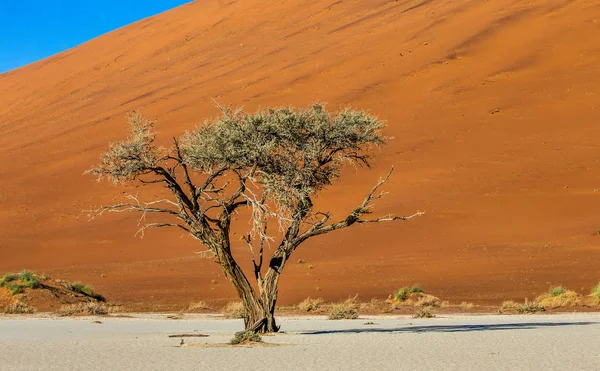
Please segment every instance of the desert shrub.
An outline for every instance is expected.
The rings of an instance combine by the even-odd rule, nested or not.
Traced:
[[[105,303],[99,302],[87,302],[83,303],[78,303],[63,305],[60,308],[57,313],[61,316],[70,316],[74,314],[79,314],[84,313],[90,315],[105,315],[109,313],[109,307]]]
[[[254,342],[262,342],[262,338],[255,332],[250,330],[246,331],[243,331],[235,333],[234,337],[230,340],[230,344],[235,345],[242,344],[246,344]]]
[[[188,307],[188,311],[198,311],[210,309],[210,307],[204,301],[200,301],[200,302],[193,303]]]
[[[80,282],[75,282],[71,283],[67,283],[67,288],[75,292],[103,302],[107,300],[101,295],[95,292],[94,291],[93,287],[89,285],[86,285]]]
[[[566,290],[561,287],[555,287],[550,290],[546,293],[537,298],[536,302],[537,301],[541,306],[553,308],[581,305],[581,296],[574,291]]]
[[[18,275],[11,273],[6,273],[5,275],[0,278],[0,287],[4,287],[7,284],[18,279]]]
[[[106,304],[101,302],[89,302],[84,304],[84,310],[87,314],[94,315],[104,315],[108,314],[108,309]]]
[[[38,279],[32,272],[26,270],[22,270],[18,275],[19,280],[21,281],[24,287],[31,289],[35,289],[40,287],[41,285]]]
[[[245,309],[242,302],[230,302],[224,307],[222,311],[225,316],[229,318],[243,318],[245,314]]]
[[[424,308],[421,309],[413,315],[413,318],[431,318],[435,317],[428,309]]]
[[[592,290],[591,296],[592,294],[592,296],[596,301],[600,302],[600,283],[598,283]]]
[[[545,307],[540,304],[541,303],[535,302],[529,302],[525,299],[525,303],[517,306],[516,309],[518,313],[525,314],[533,314],[533,313],[546,311]]]
[[[308,298],[304,299],[303,301],[298,304],[298,309],[299,309],[304,312],[313,312],[319,309],[323,301],[321,298],[314,299]]]
[[[12,295],[16,295],[22,293],[24,290],[24,286],[20,284],[13,282],[12,282],[5,285],[6,289],[8,289],[11,293]]]
[[[48,274],[44,273],[43,273],[38,276],[38,277],[40,281],[47,281],[51,279],[51,278]]]
[[[17,301],[13,303],[6,307],[5,312],[5,313],[10,314],[31,314],[36,312],[36,308],[28,305],[27,304],[20,301]]]
[[[403,287],[399,289],[395,292],[394,296],[397,301],[402,302],[406,300],[408,296],[408,295],[413,294],[422,293],[424,292],[422,288],[418,285],[414,285],[410,287]]]
[[[358,318],[358,312],[357,308],[358,296],[348,298],[344,303],[332,304],[328,312],[328,319],[332,320],[349,319],[354,319]]]
[[[500,309],[502,310],[511,309],[515,309],[519,307],[520,305],[520,304],[514,301],[510,300],[508,301],[504,301],[501,306]]]
[[[562,295],[566,293],[566,291],[563,287],[559,286],[550,289],[549,293],[552,297],[556,297]]]
[[[472,303],[463,301],[462,303],[461,301],[460,308],[463,309],[470,309],[474,307],[474,304]]]

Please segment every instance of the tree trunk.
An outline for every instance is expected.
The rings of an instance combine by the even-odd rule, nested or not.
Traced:
[[[274,293],[272,289],[267,292],[260,288],[261,294],[265,293],[259,298],[241,268],[235,261],[227,249],[220,249],[219,260],[222,269],[225,274],[231,281],[236,291],[244,306],[245,311],[244,320],[246,330],[251,329],[259,333],[276,332],[280,329],[276,324],[274,316],[276,298],[277,294],[276,283]],[[257,323],[260,321],[264,323]]]
[[[278,332],[279,328],[276,324],[274,316],[274,308],[263,308],[262,302],[258,302],[258,305],[249,301],[244,303],[245,311],[244,321],[246,330],[253,330],[261,333]]]

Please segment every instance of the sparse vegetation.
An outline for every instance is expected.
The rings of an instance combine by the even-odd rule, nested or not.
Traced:
[[[551,289],[545,294],[538,297],[536,301],[543,307],[552,308],[567,307],[572,306],[576,306],[581,304],[581,296],[573,291],[567,290],[562,287],[558,286]]]
[[[517,312],[521,314],[532,314],[538,312],[542,312],[546,311],[546,308],[539,303],[534,301],[535,302],[530,302],[527,300],[525,300],[524,304],[521,304],[516,307]]]
[[[96,300],[103,302],[107,300],[102,295],[95,293],[93,287],[89,285],[84,284],[80,282],[73,282],[71,283],[66,283],[67,288],[73,291],[82,295],[87,296]]]
[[[328,312],[328,319],[332,320],[349,319],[354,319],[358,318],[357,301],[357,296],[348,299],[342,303],[332,304]]]
[[[76,314],[101,315],[105,315],[111,312],[115,312],[109,310],[109,306],[105,303],[101,302],[87,302],[83,303],[77,303],[64,305],[59,309],[57,313],[61,316],[70,316]]]
[[[298,309],[304,312],[313,312],[319,309],[323,301],[321,298],[313,299],[309,298],[311,297],[305,299],[297,305]]]
[[[403,287],[399,289],[395,292],[394,297],[398,302],[402,302],[405,301],[410,294],[418,293],[422,293],[424,292],[422,288],[418,285],[414,285],[410,287]]]
[[[552,288],[549,293],[552,297],[556,297],[565,294],[566,290],[562,287],[560,286],[559,286]]]
[[[38,289],[41,285],[38,279],[32,272],[25,270],[24,270],[19,273],[18,277],[19,279],[22,283],[25,288],[34,289]]]
[[[514,301],[510,300],[508,301],[504,301],[501,306],[499,310],[515,309],[519,307],[520,305],[520,304]]]
[[[189,305],[188,311],[193,311],[191,312],[198,311],[207,310],[211,308],[203,301],[201,301],[199,302],[193,303]]]
[[[472,303],[463,301],[462,303],[461,301],[460,308],[463,309],[470,309],[474,307],[474,304]]]
[[[393,298],[390,302],[393,309],[397,309],[399,305],[400,306],[434,307],[439,307],[440,303],[439,298],[432,295],[426,294],[422,288],[418,285],[414,285],[410,287],[403,287],[399,289],[394,293]]]
[[[5,313],[10,314],[31,314],[36,312],[36,308],[28,305],[25,303],[21,301],[18,300],[6,307],[5,312]]]
[[[600,303],[600,283],[598,283],[592,290],[591,296],[596,302]]]
[[[262,338],[254,331],[246,330],[248,331],[243,331],[235,333],[234,337],[230,340],[230,344],[235,345],[241,345],[251,343],[258,343],[262,342]]]
[[[24,290],[24,286],[18,283],[12,282],[5,285],[6,289],[8,289],[11,294],[14,295],[21,294]]]
[[[420,310],[413,315],[413,318],[431,318],[435,317],[429,310],[425,308],[421,308]]]
[[[5,275],[0,278],[0,287],[4,287],[5,285],[18,279],[18,275],[16,274],[10,273],[6,273]]]
[[[245,309],[243,303],[241,302],[229,302],[223,309],[223,314],[228,318],[244,318],[245,313]]]

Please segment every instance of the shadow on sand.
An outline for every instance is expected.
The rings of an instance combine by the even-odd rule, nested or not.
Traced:
[[[548,327],[581,326],[594,325],[600,325],[600,322],[541,322],[539,323],[519,323],[497,324],[467,325],[440,325],[420,326],[408,325],[396,328],[385,328],[369,327],[353,329],[313,331],[301,332],[300,334],[312,335],[331,334],[340,334],[347,333],[351,334],[362,333],[426,333],[430,332],[435,333],[441,332],[442,333],[488,331],[505,330],[527,330]]]

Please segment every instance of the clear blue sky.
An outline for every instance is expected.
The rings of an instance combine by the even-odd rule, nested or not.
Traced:
[[[5,72],[50,56],[78,45],[93,38],[136,21],[162,12],[188,2],[192,0],[0,0],[0,73]]]

